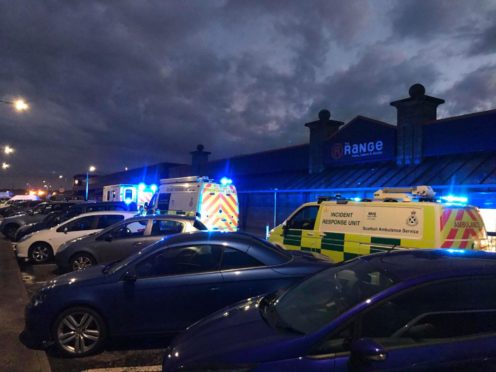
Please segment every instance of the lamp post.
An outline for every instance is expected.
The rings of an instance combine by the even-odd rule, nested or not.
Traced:
[[[95,166],[91,165],[86,172],[86,187],[85,198],[86,202],[88,200],[89,186],[88,187],[89,179],[89,174],[90,172],[94,172],[96,170]]]
[[[25,111],[29,109],[29,105],[22,99],[20,98],[13,101],[5,100],[0,99],[0,102],[6,104],[13,105],[16,111],[20,112]]]

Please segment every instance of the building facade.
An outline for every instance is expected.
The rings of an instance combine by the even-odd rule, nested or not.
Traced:
[[[371,197],[376,190],[385,187],[407,187],[419,185],[431,185],[438,195],[462,195],[468,197],[469,203],[487,209],[496,209],[496,110],[480,112],[437,120],[437,108],[444,100],[426,95],[424,86],[416,84],[409,89],[409,97],[390,103],[397,111],[397,123],[393,124],[359,115],[347,123],[331,119],[330,111],[321,110],[316,121],[304,124],[310,131],[310,143],[291,147],[213,161],[208,161],[209,153],[200,145],[192,154],[192,165],[177,166],[168,164],[163,173],[155,173],[151,182],[157,182],[160,178],[204,175],[217,179],[226,176],[232,179],[238,190],[240,205],[240,229],[261,234],[267,226],[271,227],[282,222],[292,211],[304,202],[316,200],[318,196],[327,196],[339,194],[345,197]],[[118,179],[125,183],[133,183],[122,173],[104,176],[93,184],[98,187],[114,183]],[[488,226],[488,230],[496,230],[496,226]],[[143,172],[143,168],[133,171],[138,173]]]

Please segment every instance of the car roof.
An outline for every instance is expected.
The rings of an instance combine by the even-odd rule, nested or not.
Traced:
[[[116,214],[130,215],[133,216],[136,214],[136,211],[132,211],[112,210],[108,210],[106,211],[101,211],[89,212],[77,215],[73,218],[78,218],[84,216],[88,216]]]
[[[252,235],[246,233],[238,232],[205,231],[195,231],[195,232],[184,234],[177,234],[166,237],[168,244],[173,244],[185,242],[189,242],[193,240],[202,241],[228,240],[231,242],[248,243],[260,241],[260,239]],[[269,242],[266,243],[270,244]]]
[[[487,274],[496,275],[496,254],[482,251],[462,249],[423,249],[413,250],[409,249],[407,250],[397,250],[384,253],[379,253],[366,256],[361,256],[359,260],[366,260],[376,267],[385,271],[395,279],[401,281],[417,278],[428,275],[437,274],[441,276],[448,273],[467,274],[477,271],[483,274]]]
[[[143,220],[144,219],[152,219],[156,220],[159,219],[164,220],[162,219],[173,220],[178,220],[194,222],[197,218],[193,216],[177,215],[173,215],[161,214],[159,215],[138,215],[127,221],[129,221],[137,219]]]

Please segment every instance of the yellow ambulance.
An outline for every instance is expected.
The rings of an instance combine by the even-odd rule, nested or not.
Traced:
[[[482,218],[477,208],[457,202],[447,203],[436,202],[434,198],[435,193],[430,186],[418,186],[411,188],[394,188],[378,190],[371,201],[333,200],[319,199],[319,201],[304,204],[295,211],[280,225],[270,231],[269,241],[280,245],[289,250],[298,250],[316,252],[326,255],[335,263],[362,255],[394,249],[423,248],[447,248],[486,249],[488,245],[487,235]]]
[[[228,178],[222,178],[219,183],[207,177],[191,176],[177,178],[161,179],[159,187],[149,203],[148,213],[167,214],[176,214],[197,216],[210,230],[221,231],[237,231],[239,218],[239,208],[236,188]]]

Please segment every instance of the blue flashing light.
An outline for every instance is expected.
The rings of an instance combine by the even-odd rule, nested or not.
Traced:
[[[465,254],[466,252],[466,250],[462,249],[446,249],[447,252],[451,254]]]
[[[220,181],[223,186],[229,185],[232,184],[232,180],[226,177],[222,177]]]
[[[351,199],[354,200],[352,201],[358,202],[362,201],[362,198],[358,197],[355,197]]]
[[[157,185],[153,184],[150,186],[150,188],[152,192],[156,192],[158,188]]]
[[[132,199],[127,198],[127,199],[124,200],[125,204],[128,205],[131,203],[132,203]]]
[[[464,196],[460,196],[448,195],[447,196],[443,196],[439,199],[448,203],[461,204],[465,204],[468,202],[468,198]]]
[[[138,190],[140,191],[144,191],[146,187],[147,186],[143,183],[140,183],[138,186]]]

